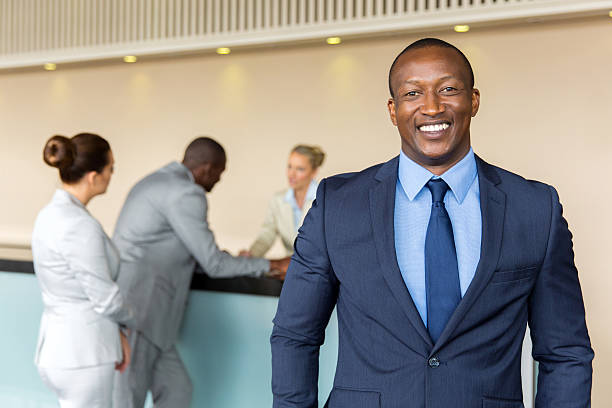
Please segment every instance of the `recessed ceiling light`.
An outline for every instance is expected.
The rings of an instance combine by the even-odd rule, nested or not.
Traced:
[[[468,25],[455,25],[454,27],[454,31],[460,33],[464,33],[469,31],[470,30],[470,26]]]
[[[230,54],[231,50],[230,48],[226,47],[221,47],[216,49],[217,54],[221,55],[225,55]]]
[[[44,69],[48,71],[52,71],[56,70],[57,67],[55,63],[45,63],[43,67],[44,67]]]
[[[342,41],[340,37],[328,37],[326,40],[327,44],[332,45],[336,45],[341,43]]]
[[[138,58],[136,56],[131,55],[123,57],[123,61],[126,63],[133,63],[137,62]]]

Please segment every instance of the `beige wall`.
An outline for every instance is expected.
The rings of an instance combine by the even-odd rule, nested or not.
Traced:
[[[162,60],[131,65],[92,66],[47,72],[0,74],[0,186],[0,241],[27,241],[36,212],[48,201],[57,183],[56,171],[42,164],[41,151],[46,138],[55,133],[70,135],[86,130],[100,133],[110,140],[118,164],[108,195],[94,199],[90,208],[110,233],[129,186],[146,173],[178,157],[190,139],[201,134],[212,135],[224,144],[229,154],[228,170],[210,197],[210,219],[221,246],[234,251],[247,246],[256,233],[271,193],[285,187],[284,167],[288,149],[298,142],[317,143],[329,153],[321,175],[357,170],[396,155],[399,148],[398,136],[386,116],[386,78],[388,67],[397,52],[416,36],[397,36],[379,40],[348,42],[337,47],[316,46],[250,51],[222,57],[212,56]],[[612,139],[609,131],[612,114],[612,49],[610,20],[598,19],[568,23],[542,24],[441,35],[466,51],[475,68],[477,85],[482,93],[481,109],[472,127],[474,150],[487,160],[532,178],[557,186],[575,239],[575,250],[586,302],[588,323],[596,353],[593,407],[604,407],[612,398],[612,326],[610,322],[612,279],[608,254],[612,247],[612,223],[607,206],[612,200],[609,178],[612,173]]]

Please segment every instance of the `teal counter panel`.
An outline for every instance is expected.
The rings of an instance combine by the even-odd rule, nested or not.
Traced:
[[[45,387],[40,378],[33,362],[42,308],[40,291],[34,275],[30,274],[0,272],[0,325],[1,329],[0,340],[0,407],[39,408],[58,407],[57,402],[52,393]]]
[[[192,291],[179,345],[179,350],[194,381],[194,400],[193,407],[272,407],[272,397],[270,389],[271,373],[271,356],[269,339],[272,328],[272,319],[276,310],[277,298],[252,295],[229,294],[204,291]],[[319,386],[321,407],[331,390],[337,357],[337,322],[335,312],[326,333],[326,343],[321,351],[320,360],[321,365]]]
[[[192,407],[241,408],[272,407],[272,398],[270,387],[271,371],[269,338],[278,299],[273,297],[204,291],[192,291],[190,297],[178,347],[193,381],[194,393]],[[33,359],[42,306],[40,293],[34,274],[0,273],[0,326],[2,330],[0,337],[0,407],[38,408],[57,407],[54,396],[42,383],[33,363]],[[321,351],[321,365],[319,386],[321,407],[331,389],[337,357],[337,321],[334,313],[326,334],[326,343]]]

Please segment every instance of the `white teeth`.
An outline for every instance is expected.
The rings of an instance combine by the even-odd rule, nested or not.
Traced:
[[[441,123],[443,124],[425,125],[421,126],[418,128],[420,131],[427,132],[435,132],[444,130],[448,128],[450,124],[446,123]]]

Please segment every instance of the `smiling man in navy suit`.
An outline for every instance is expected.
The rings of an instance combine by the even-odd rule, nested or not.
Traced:
[[[389,76],[389,114],[401,137],[401,151],[398,157],[360,172],[329,177],[319,184],[316,200],[301,227],[274,321],[272,352],[274,407],[317,407],[319,350],[332,309],[337,306],[339,330],[339,353],[333,389],[326,404],[330,408],[523,408],[520,370],[522,342],[528,322],[531,330],[534,357],[539,363],[536,408],[590,407],[593,352],[586,327],[582,293],[573,259],[572,240],[554,187],[531,181],[489,164],[474,154],[470,142],[470,122],[479,109],[480,97],[469,62],[459,49],[439,39],[422,39],[408,46],[393,62]]]

